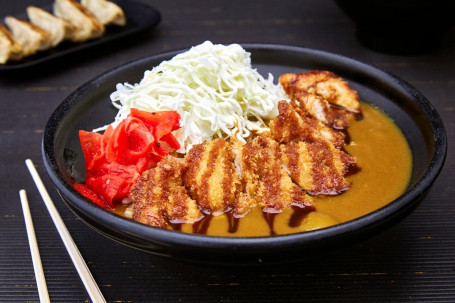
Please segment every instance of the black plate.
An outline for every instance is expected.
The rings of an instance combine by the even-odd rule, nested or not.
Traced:
[[[124,37],[138,33],[154,26],[160,22],[161,18],[159,11],[147,5],[129,0],[111,0],[122,8],[127,19],[127,23],[124,27],[116,26],[106,26],[106,31],[103,36],[97,39],[87,41],[80,43],[74,43],[69,41],[65,41],[55,47],[24,58],[17,62],[8,62],[0,66],[0,72],[5,71],[10,71],[21,70],[40,65],[64,56],[74,55],[81,51],[94,48]],[[17,14],[11,14],[11,15],[24,20],[28,20],[26,12],[26,7],[24,11]],[[52,12],[52,4],[40,8]]]
[[[157,254],[195,261],[246,264],[265,262],[290,261],[366,239],[391,226],[413,210],[425,196],[442,168],[446,155],[447,143],[444,127],[438,114],[426,98],[403,80],[372,66],[339,55],[299,47],[275,45],[247,44],[245,48],[252,53],[253,66],[265,76],[270,72],[276,76],[286,72],[299,72],[304,70],[321,69],[332,71],[344,78],[358,91],[361,98],[378,106],[394,119],[405,135],[412,149],[413,159],[412,179],[406,192],[401,196],[384,207],[360,218],[328,228],[302,233],[269,237],[241,238],[218,237],[188,234],[151,227],[128,220],[97,207],[77,194],[69,184],[75,181],[83,181],[84,171],[84,162],[77,134],[79,129],[90,130],[113,121],[116,111],[111,104],[109,96],[117,83],[138,83],[143,76],[143,72],[176,55],[179,51],[156,55],[135,61],[108,72],[83,85],[63,101],[51,116],[45,129],[43,140],[43,157],[47,171],[67,205],[88,224],[102,234],[127,245]]]

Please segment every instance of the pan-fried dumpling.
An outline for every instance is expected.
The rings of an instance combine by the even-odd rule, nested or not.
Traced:
[[[99,21],[105,25],[115,25],[124,26],[126,23],[126,18],[124,13],[122,9],[116,4],[110,1],[104,0],[81,0],[81,4],[85,6],[88,10],[94,14]]]
[[[52,46],[56,46],[64,40],[69,38],[71,35],[73,30],[73,26],[69,22],[46,11],[40,8],[33,6],[28,6],[27,9],[27,13],[29,18],[32,23],[41,28],[45,30],[51,35],[52,39]]]
[[[19,19],[11,16],[7,16],[4,21],[11,31],[14,37],[22,47],[24,56],[32,55],[39,51],[46,50],[52,46],[52,42],[51,35],[46,31],[24,20]]]
[[[9,30],[4,26],[0,24],[0,64],[4,64],[9,61],[17,61],[23,58],[21,45],[18,43]]]
[[[74,28],[73,34],[68,38],[74,42],[82,42],[87,40],[101,37],[105,33],[105,28],[103,24],[86,8],[79,3],[73,0],[56,0],[54,3],[54,13],[55,15],[68,21]]]

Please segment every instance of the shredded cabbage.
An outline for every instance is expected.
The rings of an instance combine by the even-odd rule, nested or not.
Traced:
[[[116,127],[129,113],[131,107],[147,111],[176,110],[181,116],[181,128],[174,133],[181,146],[178,152],[184,153],[192,146],[217,137],[225,137],[234,136],[243,143],[252,133],[261,133],[269,130],[265,122],[278,116],[277,103],[287,97],[280,86],[273,83],[273,76],[269,73],[268,80],[264,79],[251,65],[250,54],[237,44],[226,45],[214,45],[209,40],[183,53],[177,55],[169,61],[165,61],[151,70],[147,70],[139,84],[117,84],[116,91],[111,94],[112,103],[119,111],[112,125]]]

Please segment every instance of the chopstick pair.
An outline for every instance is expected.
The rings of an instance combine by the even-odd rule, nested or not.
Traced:
[[[28,158],[25,162],[55,225],[60,236],[84,285],[93,303],[106,302],[105,299],[72,238],[49,195],[32,161]],[[42,302],[50,302],[47,288],[36,239],[28,203],[25,190],[21,190],[20,194],[31,252],[37,283],[40,300]]]

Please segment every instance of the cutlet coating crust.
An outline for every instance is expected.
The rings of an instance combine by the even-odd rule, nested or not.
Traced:
[[[314,195],[324,194],[325,195],[336,195],[348,189],[351,184],[343,177],[350,171],[349,167],[355,163],[353,158],[348,154],[334,147],[326,142],[307,143],[303,142],[293,142],[281,146],[283,164],[288,168],[289,174],[294,182]]]
[[[271,121],[270,126],[271,135],[273,139],[282,144],[299,141],[311,142],[324,141],[329,141],[334,145],[339,148],[343,147],[345,143],[345,135],[341,132],[335,130],[327,126],[321,122],[315,119],[313,119],[305,115],[300,115],[292,105],[285,101],[280,101],[278,104],[279,113],[278,117]]]
[[[198,205],[204,213],[209,214],[218,215],[231,210],[235,206],[241,190],[241,181],[235,170],[234,158],[235,156],[229,143],[222,139],[218,139],[194,146],[185,157],[185,161],[188,167],[183,177],[184,184],[192,198],[198,201]]]
[[[275,141],[265,136],[259,136],[245,145],[242,150],[241,162],[243,178],[245,185],[247,195],[267,212],[275,213],[279,213],[285,208],[292,206],[305,207],[312,207],[311,199],[302,188],[294,184],[286,172],[281,166],[281,156],[279,144]]]
[[[349,85],[346,81],[333,73],[328,71],[312,70],[314,71],[304,72],[297,74],[286,73],[280,76],[279,82],[291,99],[292,99],[301,92],[306,92],[320,96],[332,104],[339,106],[356,113],[360,113],[360,107],[358,93],[353,89]]]
[[[190,198],[186,190],[183,185],[182,176],[182,171],[184,167],[182,161],[170,156],[168,156],[159,162],[156,168],[145,171],[137,182],[132,188],[130,192],[130,196],[134,201],[134,214],[133,219],[142,223],[159,227],[164,228],[170,223],[193,223],[199,220],[202,216],[194,200]]]

